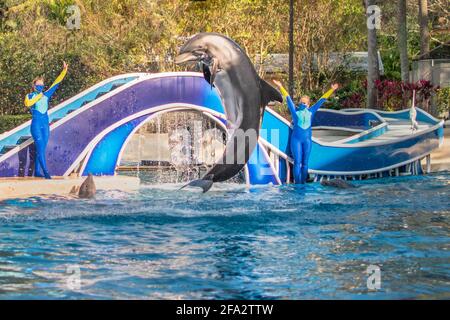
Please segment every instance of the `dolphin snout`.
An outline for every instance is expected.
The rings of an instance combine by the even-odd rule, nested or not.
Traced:
[[[186,52],[179,55],[175,58],[175,63],[177,64],[181,64],[189,62],[196,61],[199,59],[197,56],[190,52]]]

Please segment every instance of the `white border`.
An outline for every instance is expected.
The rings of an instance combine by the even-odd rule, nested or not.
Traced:
[[[381,122],[386,122],[386,120],[381,117],[375,110],[369,109],[360,109],[351,112],[352,116],[354,114],[360,114],[369,113],[375,116]],[[344,115],[348,115],[348,112],[342,112],[341,110],[327,109],[322,108],[318,110],[322,112],[334,113]]]
[[[412,163],[416,161],[424,158],[430,154],[429,152],[426,153],[421,155],[396,164],[378,169],[374,169],[365,171],[324,171],[311,169],[307,171],[314,174],[327,175],[345,176],[350,175],[359,175],[377,173],[383,172],[401,167],[407,164]]]
[[[346,109],[341,109],[340,111],[353,113],[358,111],[361,110],[367,110],[372,111],[379,114],[387,114],[385,115],[394,114],[409,113],[410,108],[394,111],[388,111],[373,109],[369,108],[365,109],[361,108],[350,108]],[[429,119],[437,123],[438,123],[442,120],[437,118],[436,118],[422,109],[418,107],[416,107],[416,109]]]

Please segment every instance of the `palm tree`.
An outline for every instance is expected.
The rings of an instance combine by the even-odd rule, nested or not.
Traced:
[[[401,79],[405,82],[409,81],[409,66],[407,46],[407,7],[406,0],[398,0],[398,27],[397,31],[398,35],[398,46],[400,58],[401,70]]]
[[[420,55],[421,59],[427,59],[428,57],[428,53],[430,49],[430,36],[428,26],[428,4],[427,0],[419,0],[419,14],[420,36]]]
[[[371,10],[372,6],[376,5],[376,0],[365,0],[366,9],[368,22],[367,21],[368,33],[368,64],[367,87],[367,108],[377,108],[377,91],[375,83],[379,78],[379,66],[378,59],[377,38],[376,25],[374,25],[374,16],[375,12]]]
[[[290,0],[289,9],[289,93],[291,97],[294,97],[294,0]]]

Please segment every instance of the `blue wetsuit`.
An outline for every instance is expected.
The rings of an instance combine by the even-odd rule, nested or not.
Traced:
[[[295,184],[305,184],[308,176],[308,163],[312,145],[312,124],[314,115],[332,93],[335,91],[331,89],[317,101],[314,105],[309,108],[306,105],[302,104],[296,107],[291,98],[287,94],[285,95],[287,104],[291,113],[293,122],[293,131],[290,140],[290,147],[292,155],[294,159],[294,168],[293,172]]]
[[[36,90],[25,97],[25,106],[31,107],[32,119],[30,131],[34,140],[35,150],[35,155],[34,166],[35,164],[34,176],[39,177],[43,176],[47,179],[52,179],[48,171],[46,163],[46,148],[49,138],[50,131],[48,114],[49,102],[51,98],[57,89],[60,83],[63,79],[66,73],[66,69],[62,72],[47,91],[38,91]]]

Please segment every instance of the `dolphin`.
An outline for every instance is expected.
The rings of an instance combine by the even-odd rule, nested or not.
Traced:
[[[284,102],[282,96],[275,88],[259,77],[251,61],[242,48],[235,42],[226,36],[216,33],[199,33],[186,42],[181,48],[179,54],[175,59],[175,64],[196,63],[201,65],[205,80],[212,86],[216,87],[220,95],[227,119],[228,139],[222,158],[208,171],[202,179],[193,181],[182,188],[188,186],[201,187],[205,193],[210,189],[213,183],[225,181],[236,175],[246,164],[258,141],[260,125],[265,106],[272,101]]]
[[[338,188],[343,189],[356,188],[356,186],[342,179],[334,179],[330,180],[325,180],[321,181],[321,185],[325,186]]]
[[[79,198],[82,198],[89,199],[94,197],[96,193],[96,188],[95,183],[93,177],[94,176],[90,173],[83,183],[81,185],[79,189],[78,194]]]

